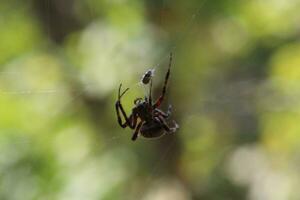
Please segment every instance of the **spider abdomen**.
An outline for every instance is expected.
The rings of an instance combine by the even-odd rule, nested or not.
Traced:
[[[159,122],[153,121],[149,121],[151,122],[147,122],[144,124],[143,125],[140,130],[141,135],[146,138],[156,138],[161,136],[164,135],[164,130],[162,126]]]

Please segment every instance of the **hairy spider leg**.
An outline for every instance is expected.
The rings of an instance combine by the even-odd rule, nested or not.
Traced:
[[[128,126],[132,129],[134,129],[136,126],[137,122],[137,118],[136,114],[132,113],[129,118],[128,118],[126,113],[121,103],[121,98],[129,89],[128,87],[120,96],[122,84],[120,84],[118,94],[118,99],[116,103],[115,102],[115,107],[117,115],[119,125],[123,128],[126,128]],[[120,109],[123,116],[125,118],[125,122],[123,124],[122,119],[120,113]]]
[[[166,74],[163,88],[162,93],[161,95],[155,103],[154,106],[154,108],[156,108],[160,106],[164,98],[166,91],[166,89],[168,81],[170,75],[170,71],[172,60],[172,53],[170,53],[170,58],[169,63],[168,70]]]
[[[131,141],[135,141],[136,140],[141,127],[142,127],[142,126],[144,122],[142,121],[140,121],[136,128],[134,133],[131,139],[133,140]]]

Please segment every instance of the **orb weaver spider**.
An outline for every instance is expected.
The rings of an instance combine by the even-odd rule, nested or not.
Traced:
[[[118,92],[118,98],[115,104],[116,113],[118,122],[121,127],[124,128],[128,127],[135,130],[133,135],[131,139],[134,141],[136,140],[139,134],[146,138],[157,138],[161,136],[165,133],[174,133],[179,127],[177,123],[173,119],[173,125],[171,128],[167,121],[171,114],[171,108],[170,104],[167,113],[166,113],[159,108],[165,97],[168,80],[170,75],[170,71],[172,60],[172,53],[170,53],[170,57],[167,74],[166,72],[162,93],[158,99],[153,103],[152,100],[152,78],[150,81],[149,97],[141,98],[136,98],[134,101],[134,106],[131,113],[128,118],[127,115],[121,103],[121,98],[130,88],[126,88],[122,93],[121,91],[122,83],[120,84]],[[126,122],[122,122],[121,113],[125,121]]]

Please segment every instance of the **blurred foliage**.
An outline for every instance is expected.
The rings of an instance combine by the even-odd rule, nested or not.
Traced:
[[[229,199],[270,200],[299,200],[300,175],[299,171],[300,157],[300,39],[300,0],[257,0],[223,1],[219,0],[161,1],[115,0],[111,1],[91,0],[84,1],[70,0],[33,0],[24,2],[1,0],[0,13],[0,199],[6,200],[57,199],[61,200],[128,199],[143,199],[148,200],[171,199],[177,200],[196,199],[225,200]],[[147,140],[140,137],[135,143],[130,140],[132,131],[120,128],[117,123],[114,105],[119,84],[130,87],[130,91],[122,101],[127,112],[131,110],[135,98],[144,96],[148,88],[139,84],[141,76],[147,69],[155,67],[154,86],[155,98],[160,93],[170,51],[175,54],[167,96],[162,109],[166,109],[169,103],[173,106],[172,116],[180,125],[179,132],[154,140]]]

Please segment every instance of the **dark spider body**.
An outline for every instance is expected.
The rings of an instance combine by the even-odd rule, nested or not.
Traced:
[[[150,85],[149,98],[145,97],[144,99],[138,97],[134,102],[135,106],[132,110],[132,112],[128,118],[126,113],[121,103],[121,98],[130,88],[125,89],[121,94],[121,88],[122,84],[120,84],[118,95],[118,99],[115,105],[119,125],[123,128],[128,127],[135,130],[135,131],[132,137],[133,141],[137,139],[139,133],[146,138],[156,138],[161,136],[165,133],[174,133],[178,129],[178,125],[174,122],[174,127],[169,127],[167,120],[171,113],[171,106],[169,106],[167,113],[166,113],[159,109],[160,106],[165,96],[167,83],[169,78],[172,58],[172,54],[170,54],[169,68],[166,75],[164,84],[161,96],[156,100],[154,104],[152,102],[152,96],[151,92],[152,88],[152,81],[150,78]],[[126,122],[122,123],[121,112]]]

